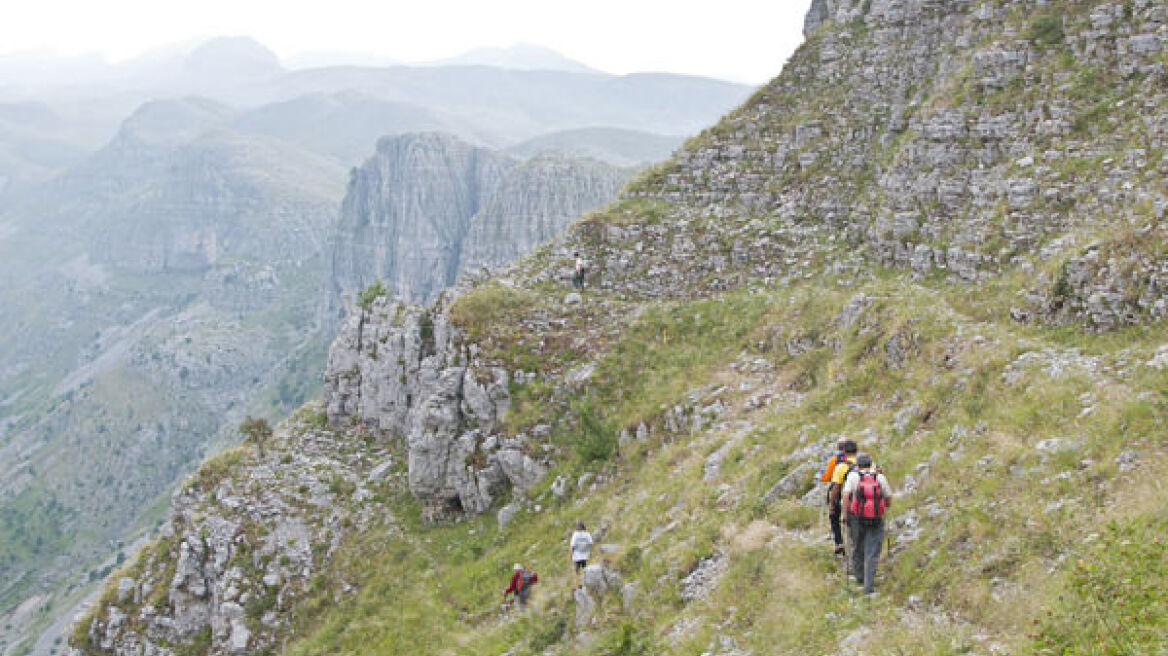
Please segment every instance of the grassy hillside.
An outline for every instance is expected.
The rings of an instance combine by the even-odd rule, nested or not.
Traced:
[[[1163,653],[1168,601],[1151,583],[1165,572],[1167,503],[1153,472],[1165,463],[1168,369],[1147,366],[1164,339],[1161,330],[1139,329],[1103,337],[978,318],[955,307],[984,305],[1007,286],[969,291],[914,283],[889,273],[859,289],[833,290],[830,279],[759,293],[736,292],[712,300],[649,305],[601,356],[592,382],[566,399],[573,411],[531,411],[531,421],[551,421],[566,457],[557,472],[572,482],[565,497],[538,494],[504,531],[487,517],[441,527],[413,525],[404,539],[368,534],[350,544],[304,612],[288,653],[414,654],[557,653],[728,653],[726,643],[750,653],[834,653],[851,637],[893,653]],[[870,602],[859,598],[831,554],[821,511],[788,497],[767,505],[762,494],[811,453],[817,456],[840,434],[855,438],[885,466],[897,492],[881,594]],[[605,558],[638,592],[627,609],[617,595],[603,601],[595,625],[576,630],[565,534],[577,518],[604,529]],[[528,563],[543,575],[533,612],[503,617],[496,612],[512,561]],[[675,404],[709,408],[717,399],[726,408],[699,431],[665,430],[663,410]],[[683,582],[704,560],[725,557],[725,573],[710,585],[708,598],[686,602]],[[872,303],[843,326],[839,314],[860,293]],[[617,437],[643,421],[655,430],[645,442]],[[337,581],[357,586],[358,593],[332,604]],[[587,471],[598,481],[580,489],[573,483]],[[798,484],[800,494],[812,486],[810,474]],[[416,514],[403,499],[399,517]]]

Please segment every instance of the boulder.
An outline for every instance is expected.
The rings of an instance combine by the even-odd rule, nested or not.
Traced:
[[[771,487],[762,497],[762,501],[766,504],[771,504],[783,498],[792,498],[802,495],[807,488],[815,483],[814,474],[816,467],[814,463],[804,462],[796,466],[786,475]]]

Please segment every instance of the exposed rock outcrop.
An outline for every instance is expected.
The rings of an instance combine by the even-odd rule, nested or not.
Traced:
[[[326,565],[347,534],[390,521],[380,495],[394,485],[393,460],[385,450],[346,440],[342,435],[311,427],[307,413],[291,425],[279,431],[263,458],[254,458],[246,449],[229,453],[208,464],[174,496],[171,520],[159,541],[147,549],[134,566],[123,573],[108,607],[76,632],[74,645],[108,653],[165,656],[188,653],[188,645],[201,644],[201,653],[230,654],[256,653],[275,646],[276,637],[288,629],[290,618],[283,612],[304,594],[312,577]]]
[[[403,296],[426,299],[453,282],[458,271],[463,242],[473,216],[481,208],[484,198],[517,162],[483,147],[476,147],[440,132],[381,138],[374,156],[353,172],[343,205],[333,252],[332,276],[334,285],[341,291],[360,290],[379,279]]]
[[[541,480],[547,468],[528,453],[525,436],[507,438],[500,431],[500,423],[510,404],[509,373],[502,368],[482,366],[476,361],[476,347],[464,343],[456,327],[451,324],[444,300],[429,309],[381,297],[346,321],[330,350],[325,378],[325,399],[329,422],[336,427],[355,422],[403,439],[407,452],[410,491],[425,504],[431,517],[453,512],[483,512],[508,484],[521,491],[529,489]]]

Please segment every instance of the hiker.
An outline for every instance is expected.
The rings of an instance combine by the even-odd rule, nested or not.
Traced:
[[[892,500],[891,488],[884,474],[874,469],[871,455],[861,454],[856,457],[855,466],[848,474],[843,489],[843,505],[847,510],[853,550],[853,573],[858,584],[862,585],[866,594],[872,594],[876,570],[885,533],[884,515]]]
[[[569,543],[570,557],[574,564],[576,573],[579,574],[583,569],[587,567],[591,549],[593,545],[593,536],[586,530],[585,525],[582,521],[577,521],[575,530],[572,534]]]
[[[841,522],[842,516],[841,492],[851,467],[856,461],[858,446],[854,440],[840,440],[838,446],[841,452],[829,462],[831,473],[828,479],[830,483],[828,493],[829,522],[835,547],[834,553],[838,556],[845,555],[844,539]]]
[[[517,600],[520,607],[524,607],[530,597],[531,591],[531,587],[539,581],[538,576],[535,572],[531,572],[524,569],[521,564],[516,563],[513,567],[513,575],[510,581],[510,584],[503,594],[505,598],[507,594],[514,594],[514,599]]]
[[[574,253],[575,261],[575,268],[573,278],[573,284],[576,290],[582,290],[584,286],[584,282],[587,268],[587,264],[578,251]]]

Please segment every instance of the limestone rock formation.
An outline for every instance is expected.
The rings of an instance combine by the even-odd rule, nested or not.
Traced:
[[[514,167],[490,194],[478,213],[472,218],[465,241],[460,270],[466,271],[485,266],[492,267],[514,261],[537,246],[558,236],[569,223],[598,206],[616,197],[627,176],[626,172],[596,161],[551,155],[541,155]]]
[[[169,656],[184,653],[183,645],[202,644],[206,654],[247,654],[275,647],[275,637],[290,626],[284,611],[306,593],[311,577],[324,567],[348,534],[392,521],[376,494],[393,488],[395,478],[377,474],[395,466],[389,453],[312,426],[307,410],[277,432],[264,457],[258,458],[246,448],[230,452],[209,464],[174,495],[170,521],[160,537],[119,580],[113,604],[74,636],[75,645],[106,653]],[[137,611],[129,615],[121,608],[132,605]]]
[[[375,155],[351,175],[349,190],[343,203],[333,257],[332,282],[345,291],[359,290],[379,279],[391,288],[414,298],[428,298],[454,281],[458,268],[464,239],[472,217],[478,211],[488,190],[493,189],[516,162],[439,132],[381,139]]]
[[[577,223],[561,240],[477,287],[472,282],[428,308],[371,298],[346,321],[329,356],[325,395],[328,423],[400,444],[408,486],[430,517],[485,510],[509,486],[520,492],[497,521],[454,527],[459,545],[424,549],[424,563],[474,562],[479,529],[545,511],[561,522],[513,522],[499,538],[500,548],[561,562],[563,519],[595,502],[614,522],[622,580],[587,574],[593,586],[575,589],[577,627],[635,640],[644,621],[648,654],[693,647],[685,641],[718,632],[710,653],[769,653],[776,637],[791,637],[790,651],[818,639],[817,654],[843,650],[881,623],[921,644],[949,645],[959,632],[980,653],[1030,653],[1044,631],[1088,621],[1064,600],[1082,594],[1098,609],[1110,602],[1076,583],[1083,570],[1064,554],[1093,547],[1057,501],[1035,521],[1034,504],[1055,489],[1068,498],[1114,510],[1142,491],[1109,465],[1157,467],[1164,348],[1159,332],[1094,342],[1089,354],[1069,347],[1062,331],[1016,327],[1012,321],[1073,321],[1097,330],[1160,319],[1163,306],[1166,106],[1168,12],[1160,3],[889,0],[815,0],[807,22],[809,40],[774,83],[631,188],[625,199]],[[892,556],[908,559],[885,573],[901,579],[885,588],[898,622],[862,618],[823,574],[824,537],[800,503],[822,506],[823,491],[808,480],[843,426],[899,473]],[[805,589],[858,626],[844,641],[829,632],[764,633],[758,610],[822,624],[825,609],[800,603]],[[637,617],[604,617],[599,589],[641,594]],[[494,624],[466,622],[461,609],[426,625],[458,631],[451,647]],[[983,599],[1015,600],[1019,618],[981,612],[965,582],[982,584]],[[561,456],[585,461],[561,472],[544,497],[521,498]],[[231,626],[239,611],[228,605],[209,626],[229,645],[255,640]],[[571,259],[577,249],[594,265],[585,290],[566,296]],[[478,299],[478,323],[455,323],[452,297]],[[1119,580],[1149,557],[1107,553]],[[513,436],[503,417],[521,403],[529,413]],[[1010,648],[997,648],[985,626],[1014,631]],[[1126,515],[1133,534],[1147,536],[1149,513]],[[114,603],[100,608],[99,622],[126,622]],[[1019,561],[1018,544],[1048,543]],[[755,600],[749,590],[762,581],[777,581]],[[587,395],[615,409],[572,404]],[[516,301],[501,314],[490,304],[500,298]],[[447,596],[429,579],[422,595]],[[711,358],[683,367],[693,350]],[[513,396],[513,384],[539,383]]]
[[[483,513],[498,494],[509,485],[521,492],[537,484],[546,473],[546,466],[528,453],[525,436],[506,437],[500,433],[500,423],[510,404],[509,374],[504,368],[480,366],[475,360],[475,347],[466,345],[457,329],[450,323],[447,308],[443,303],[429,309],[381,297],[346,320],[330,350],[325,377],[325,400],[329,421],[334,427],[356,422],[403,440],[406,448],[410,491],[426,505],[428,514],[435,517],[455,512]]]
[[[394,293],[417,300],[428,300],[455,282],[459,273],[474,267],[508,262],[557,234],[581,213],[614,199],[627,174],[601,163],[544,156],[522,163],[517,159],[437,132],[382,138],[373,157],[353,172],[334,241],[331,270],[333,293],[350,295],[381,279]]]

